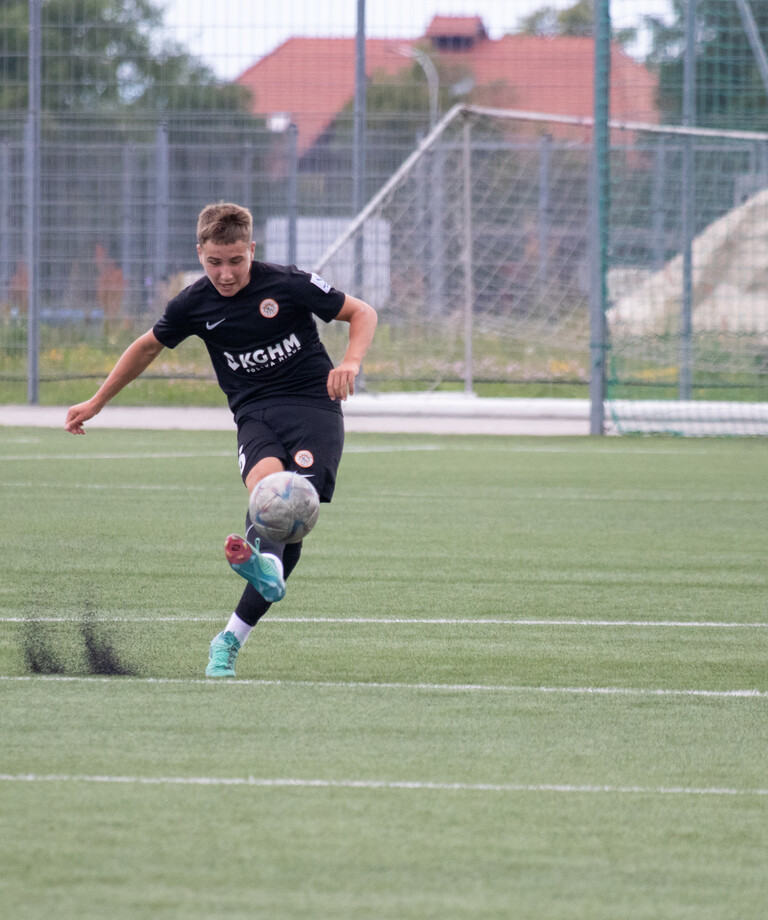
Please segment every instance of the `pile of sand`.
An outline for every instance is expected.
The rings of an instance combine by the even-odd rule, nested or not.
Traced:
[[[768,189],[762,191],[711,224],[694,240],[692,252],[693,264],[693,294],[692,319],[694,332],[712,331],[768,334]],[[608,274],[612,305],[607,315],[613,334],[652,335],[679,331],[682,295],[683,257],[679,254],[656,273],[619,269]]]

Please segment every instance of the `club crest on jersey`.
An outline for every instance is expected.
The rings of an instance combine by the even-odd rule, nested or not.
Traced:
[[[315,273],[312,273],[311,278],[311,283],[318,287],[325,293],[329,293],[331,289],[331,285],[328,283],[321,277]]]
[[[259,307],[259,310],[262,316],[268,319],[274,318],[279,313],[279,305],[274,299],[269,298],[262,301]]]
[[[312,466],[314,462],[314,457],[311,451],[304,449],[297,452],[294,456],[294,460],[299,467],[303,469],[306,469]]]

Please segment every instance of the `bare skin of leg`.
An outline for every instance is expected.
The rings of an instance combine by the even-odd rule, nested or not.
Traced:
[[[249,496],[260,480],[273,473],[284,471],[284,464],[277,457],[265,457],[257,463],[249,472],[246,478],[245,483]]]

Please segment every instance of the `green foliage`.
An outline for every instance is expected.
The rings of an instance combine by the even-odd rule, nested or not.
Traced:
[[[559,30],[559,34],[566,36],[592,36],[594,32],[594,21],[595,17],[594,0],[578,0],[574,5],[558,12],[557,18]]]
[[[55,115],[129,113],[212,110],[219,111],[245,111],[249,95],[242,88],[220,85],[212,72],[173,42],[157,41],[162,19],[162,11],[149,0],[48,0],[42,5],[41,54],[43,111]],[[0,89],[0,110],[6,112],[23,111],[27,104],[28,62],[28,4],[22,0],[5,0],[0,27],[0,70],[4,76]]]
[[[525,34],[549,37],[592,37],[594,33],[595,11],[594,0],[576,0],[572,6],[561,9],[548,5],[543,6],[521,18],[518,24],[518,30]],[[636,39],[636,29],[614,30],[613,40],[622,45],[629,44]]]
[[[695,28],[695,43],[696,121],[699,126],[733,129],[768,130],[768,97],[739,12],[738,4],[732,0],[697,0]],[[683,109],[685,34],[685,0],[672,0],[673,19],[646,15],[645,20],[651,34],[651,48],[646,62],[659,73],[659,101],[663,121],[676,121],[681,118]],[[768,2],[751,2],[751,7],[763,45],[768,44]]]
[[[519,30],[526,34],[551,37],[556,36],[592,36],[594,31],[594,0],[577,0],[572,6],[562,9],[548,5],[542,6],[520,19]]]

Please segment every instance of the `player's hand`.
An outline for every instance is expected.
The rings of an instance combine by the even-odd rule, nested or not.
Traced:
[[[330,372],[327,383],[327,388],[329,395],[332,400],[346,400],[348,395],[354,395],[354,381],[360,370],[359,364],[348,361],[343,361]]]
[[[65,430],[73,434],[85,434],[84,423],[93,417],[98,413],[99,409],[94,406],[92,399],[85,402],[71,407],[68,411],[65,423]]]

